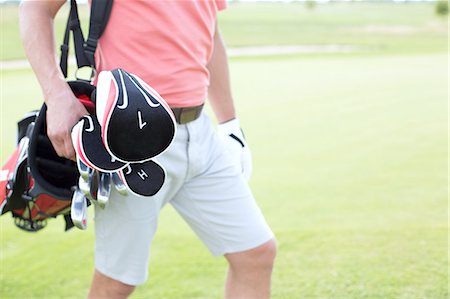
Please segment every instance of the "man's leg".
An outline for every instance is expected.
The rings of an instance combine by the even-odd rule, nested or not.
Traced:
[[[208,118],[203,114],[199,119],[187,124],[190,138],[187,150],[190,161],[186,181],[183,186],[170,202],[208,248],[213,255],[226,257],[230,266],[226,286],[225,294],[226,298],[264,299],[270,297],[270,283],[273,264],[276,253],[276,247],[274,236],[252,194],[247,182],[241,174],[241,170],[223,146],[214,130]]]
[[[271,276],[276,253],[276,241],[273,239],[253,249],[238,253],[226,254],[225,257],[229,264],[229,268],[225,288],[225,299],[236,299],[240,298],[244,299],[263,299],[270,298],[271,284]]]
[[[108,277],[104,275],[97,271],[95,271],[92,282],[91,288],[88,297],[90,299],[123,299],[128,297],[134,290],[135,286],[126,284]]]
[[[177,134],[173,143],[168,150],[158,157],[158,161],[163,165],[166,171],[165,182],[160,191],[154,196],[145,198],[131,194],[122,197],[113,187],[107,206],[103,209],[95,205],[95,266],[96,270],[93,277],[89,298],[125,298],[133,292],[135,286],[143,284],[147,279],[150,248],[151,242],[156,231],[160,210],[166,201],[173,197],[178,191],[184,182],[187,165],[186,146],[188,135],[185,126],[178,126]]]

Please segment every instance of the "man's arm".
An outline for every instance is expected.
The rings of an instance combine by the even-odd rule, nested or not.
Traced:
[[[218,128],[219,137],[224,141],[224,144],[240,169],[243,175],[247,180],[250,178],[252,170],[252,162],[251,153],[245,140],[237,118],[232,96],[231,92],[228,63],[228,59],[223,41],[216,23],[216,29],[214,37],[214,49],[210,60],[207,67],[210,73],[210,84],[208,90],[208,98],[219,123]]]
[[[212,55],[207,65],[210,75],[210,84],[208,90],[208,99],[219,123],[223,123],[235,118],[236,114],[231,92],[228,63],[228,59],[225,47],[216,23],[214,38],[214,47]]]
[[[88,113],[83,105],[79,103],[66,82],[64,77],[59,67],[55,50],[55,45],[53,21],[56,14],[61,7],[66,2],[63,0],[52,0],[44,1],[22,1],[19,12],[20,32],[26,54],[41,87],[47,107],[47,133],[58,155],[64,157],[73,159],[75,155],[70,136],[71,129],[81,117]]]

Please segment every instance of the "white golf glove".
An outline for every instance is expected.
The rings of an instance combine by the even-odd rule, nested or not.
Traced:
[[[241,170],[245,178],[249,181],[252,171],[252,158],[250,150],[244,138],[238,119],[234,119],[218,125],[217,130],[220,138],[236,163]]]

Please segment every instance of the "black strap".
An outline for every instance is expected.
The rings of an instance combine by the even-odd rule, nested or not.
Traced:
[[[71,218],[71,215],[70,214],[66,214],[65,216],[64,214],[65,226],[65,231],[67,231],[75,226],[74,225],[74,224]]]
[[[91,8],[89,30],[88,38],[84,46],[84,52],[91,66],[95,67],[95,60],[94,56],[98,41],[105,29],[112,9],[113,0],[93,0],[91,3]]]
[[[68,63],[68,53],[69,47],[70,31],[73,31],[73,36],[75,51],[75,55],[78,68],[89,66],[95,69],[95,60],[94,56],[98,41],[106,26],[112,9],[113,0],[93,0],[91,4],[91,13],[90,17],[89,34],[86,43],[81,29],[76,1],[77,0],[71,0],[70,5],[70,10],[63,41],[61,48],[60,67],[65,77],[67,77]]]
[[[68,46],[69,42],[70,26],[69,27],[70,19],[70,15],[72,14],[69,14],[69,18],[67,23],[65,32],[63,42],[60,47],[61,54],[60,59],[60,67],[65,78],[67,78],[67,73],[68,55],[68,51],[69,47]]]
[[[70,37],[70,31],[74,32],[73,33],[73,37],[75,50],[75,55],[77,63],[77,67],[79,68],[90,65],[84,53],[84,36],[81,30],[79,18],[77,5],[75,0],[71,0],[69,16],[66,27],[63,44],[61,46],[61,55],[60,66],[65,77],[67,77],[67,71],[68,67],[67,63],[68,59],[69,41]]]

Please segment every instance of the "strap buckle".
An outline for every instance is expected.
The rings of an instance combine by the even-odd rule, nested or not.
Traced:
[[[78,80],[89,82],[90,82],[95,78],[97,74],[96,69],[92,66],[81,66],[83,67],[79,67],[75,72],[75,78]]]

